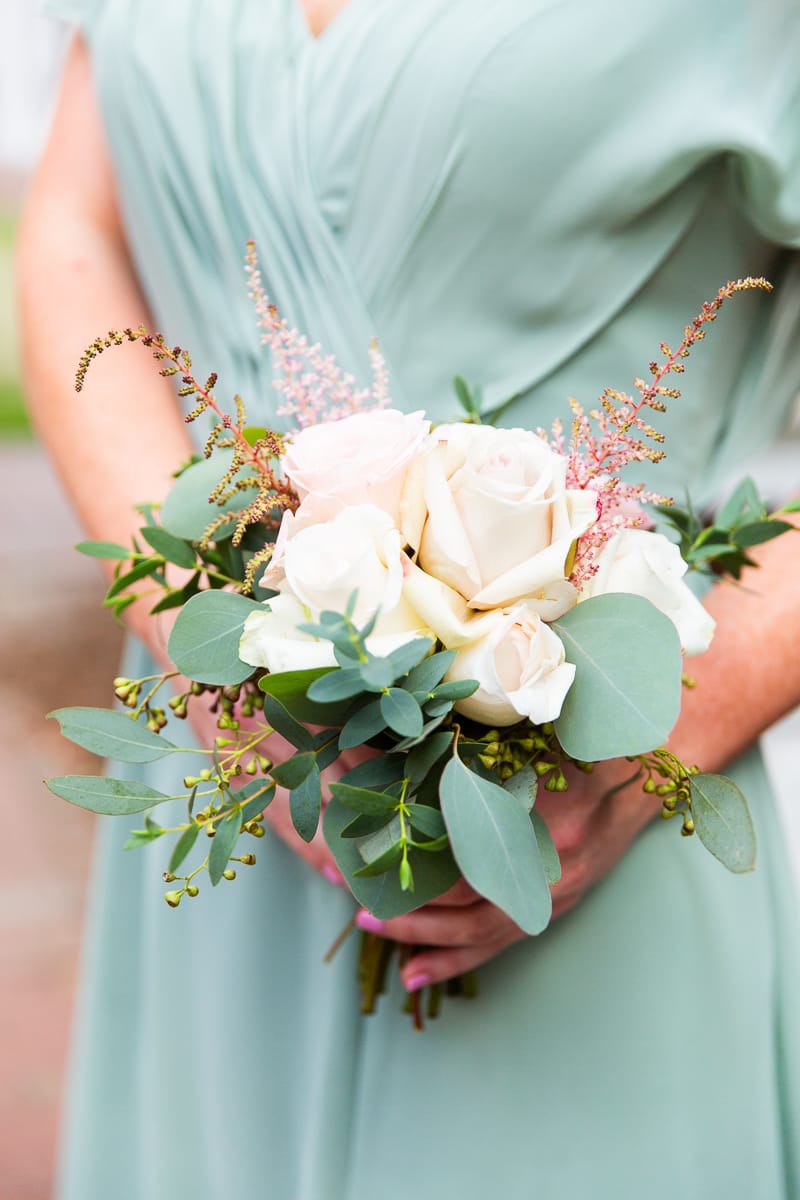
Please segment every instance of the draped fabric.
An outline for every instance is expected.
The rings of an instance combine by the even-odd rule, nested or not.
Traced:
[[[443,420],[454,414],[453,373],[483,386],[488,406],[517,394],[502,423],[548,426],[570,394],[590,403],[604,385],[626,388],[726,278],[767,273],[777,294],[737,297],[692,357],[682,396],[663,419],[669,457],[651,481],[661,490],[707,497],[749,450],[780,432],[800,378],[797,254],[800,238],[800,11],[788,0],[652,0],[353,0],[315,42],[296,0],[56,0],[49,6],[79,24],[88,42],[134,261],[160,328],[192,351],[199,370],[220,371],[220,389],[244,393],[253,420],[274,420],[270,364],[259,343],[241,269],[245,240],[256,239],[267,290],[288,319],[362,375],[373,335],[388,358],[394,399]],[[260,843],[257,869],[172,914],[160,898],[158,854],[121,855],[126,829],[107,822],[99,851],[64,1163],[64,1200],[259,1197],[299,1200],[549,1198],[784,1198],[800,1194],[800,1028],[795,1000],[800,977],[794,901],[761,761],[754,752],[735,768],[754,805],[762,845],[757,873],[733,879],[701,849],[654,824],[582,906],[538,939],[519,944],[482,971],[479,1000],[452,1004],[422,1037],[411,1034],[396,990],[369,1021],[356,1015],[351,945],[328,967],[321,958],[353,906],[270,838]],[[146,766],[147,781],[163,789],[179,766]],[[127,671],[139,673],[143,653],[132,646]]]

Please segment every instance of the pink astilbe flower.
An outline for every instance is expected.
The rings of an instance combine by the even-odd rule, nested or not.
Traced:
[[[639,397],[607,388],[601,393],[597,407],[587,413],[577,400],[570,400],[573,418],[570,442],[567,447],[562,420],[555,420],[548,440],[553,449],[567,458],[567,486],[580,489],[594,488],[598,494],[598,521],[579,540],[571,581],[579,588],[596,573],[596,560],[604,545],[621,529],[650,524],[642,505],[648,504],[671,505],[672,499],[623,480],[619,473],[633,463],[647,461],[655,463],[663,459],[663,434],[647,422],[643,411],[665,412],[667,399],[679,399],[681,390],[666,383],[670,375],[684,373],[684,362],[694,345],[706,336],[705,325],[714,321],[725,300],[735,293],[756,288],[769,291],[772,287],[765,279],[748,277],[724,284],[712,301],[704,303],[700,312],[685,329],[680,345],[674,352],[666,343],[661,343],[663,362],[652,361],[649,365],[651,380],[635,379],[634,384]]]
[[[369,387],[359,388],[353,375],[342,370],[332,354],[325,354],[319,343],[310,344],[307,338],[288,325],[264,291],[254,243],[250,242],[247,247],[246,264],[250,295],[256,311],[262,343],[269,348],[275,373],[273,385],[283,398],[277,415],[292,417],[300,428],[325,422],[335,421],[354,414],[387,407],[391,404],[388,387],[388,374],[385,361],[375,341],[369,346],[373,380]]]

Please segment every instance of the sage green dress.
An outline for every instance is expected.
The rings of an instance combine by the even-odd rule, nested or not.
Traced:
[[[520,392],[504,422],[547,426],[571,393],[589,402],[605,384],[626,387],[726,278],[763,271],[779,284],[775,296],[735,300],[691,361],[684,392],[665,418],[669,458],[658,471],[658,489],[706,498],[747,452],[779,432],[800,378],[800,323],[794,247],[800,246],[800,7],[784,0],[354,0],[314,42],[296,0],[54,0],[52,7],[80,25],[89,44],[134,259],[160,327],[247,399],[253,419],[272,420],[274,395],[244,283],[244,241],[256,238],[268,290],[285,316],[362,374],[373,334],[387,354],[396,401],[442,419],[453,416],[452,374],[483,383],[488,405]],[[752,877],[734,877],[673,826],[655,822],[575,912],[482,968],[477,1002],[450,1001],[441,1020],[414,1034],[396,986],[372,1019],[357,1015],[353,944],[328,967],[321,959],[353,905],[271,837],[260,842],[258,867],[173,912],[163,904],[158,852],[121,853],[131,821],[104,823],[95,876],[59,1195],[65,1200],[583,1200],[776,1200],[800,1196],[800,966],[797,906],[762,762],[754,751],[734,768],[758,822],[761,858]],[[149,783],[166,790],[183,769],[173,762],[144,768]]]

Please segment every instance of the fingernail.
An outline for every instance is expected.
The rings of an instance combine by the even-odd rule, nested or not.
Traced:
[[[345,887],[345,881],[343,876],[334,866],[326,865],[322,868],[321,873],[326,880],[331,884],[340,887]]]
[[[375,917],[366,910],[361,910],[356,917],[356,924],[362,931],[370,933],[382,933],[384,929],[384,922]]]
[[[404,979],[404,986],[408,992],[414,992],[422,989],[428,986],[432,983],[432,978],[428,973],[420,972]]]

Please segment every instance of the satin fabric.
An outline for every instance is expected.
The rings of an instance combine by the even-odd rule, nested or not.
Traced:
[[[800,244],[800,14],[790,0],[652,0],[353,0],[315,42],[294,0],[58,0],[50,6],[79,25],[88,41],[134,261],[160,328],[193,352],[198,371],[219,370],[220,388],[245,394],[253,421],[274,420],[274,394],[243,281],[243,243],[256,238],[267,288],[285,316],[363,376],[371,336],[380,338],[397,403],[443,420],[454,415],[453,373],[483,385],[488,405],[518,393],[502,423],[547,426],[572,394],[589,404],[603,386],[626,387],[726,278],[768,273],[778,292],[735,299],[690,362],[682,396],[663,419],[669,457],[649,479],[660,490],[706,499],[746,452],[779,432],[798,384],[797,248]],[[397,985],[369,1020],[357,1015],[352,943],[327,967],[322,957],[353,906],[270,837],[258,844],[258,867],[173,913],[163,904],[159,852],[120,853],[130,821],[104,822],[98,853],[63,1160],[61,1200],[220,1200],[368,1200],[470,1200],[675,1199],[782,1200],[800,1194],[800,967],[795,900],[761,760],[753,751],[733,771],[750,798],[760,835],[756,874],[736,879],[671,825],[654,824],[574,913],[482,968],[479,1000],[451,1003],[422,1036],[410,1030]],[[183,769],[171,761],[133,770],[163,790]],[[131,646],[126,673],[144,671],[142,650]]]

